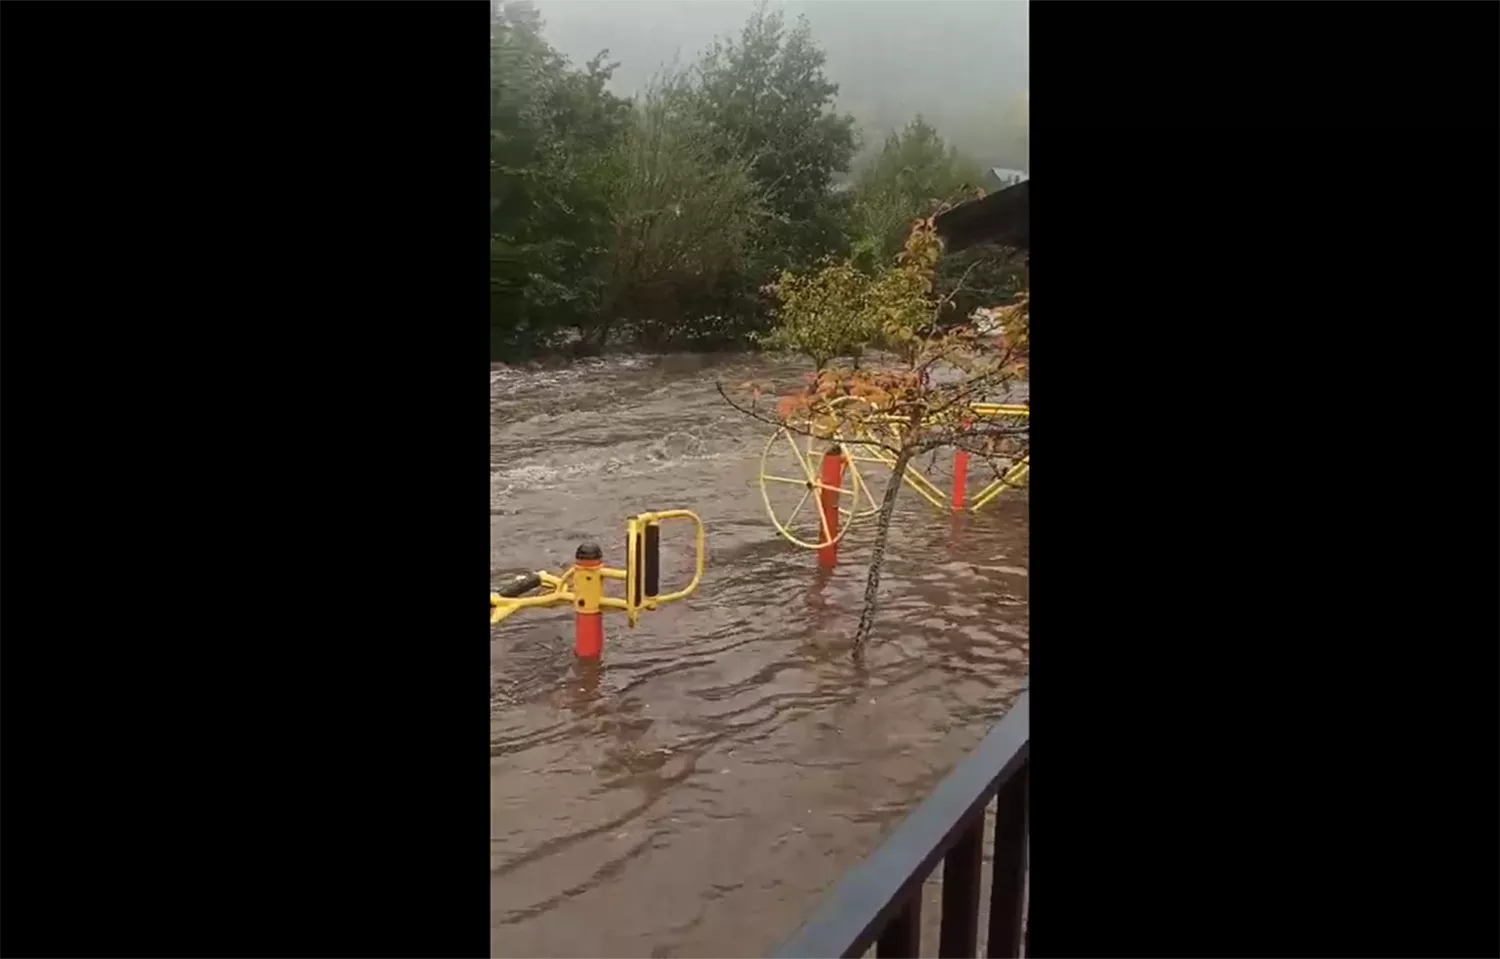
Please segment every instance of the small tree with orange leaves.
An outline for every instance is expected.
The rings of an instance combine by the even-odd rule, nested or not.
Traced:
[[[747,415],[804,435],[877,445],[895,458],[879,509],[860,622],[852,648],[859,659],[873,627],[884,556],[891,520],[907,466],[915,455],[942,447],[960,448],[989,461],[1022,453],[1030,446],[1028,425],[973,416],[973,403],[1006,401],[1017,382],[1025,379],[1029,354],[1029,294],[1023,286],[1011,303],[984,312],[981,317],[955,317],[951,306],[958,289],[939,297],[933,287],[942,246],[931,217],[916,222],[894,264],[869,277],[849,263],[832,264],[806,277],[785,275],[768,289],[778,299],[777,326],[766,342],[812,355],[817,368],[800,387],[780,395],[773,406],[761,401],[766,391],[756,383],[743,386],[749,397],[737,398],[720,387],[724,399]],[[840,365],[835,359],[883,352],[888,361],[878,365]],[[819,327],[823,319],[839,324],[830,330]],[[810,343],[820,347],[817,355],[803,347]]]

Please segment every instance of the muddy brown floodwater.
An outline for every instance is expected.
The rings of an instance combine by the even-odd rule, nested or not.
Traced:
[[[798,926],[830,884],[874,849],[882,838],[984,734],[1024,687],[1028,656],[1028,507],[1025,493],[1007,493],[978,516],[946,517],[904,490],[892,530],[877,626],[862,667],[849,659],[873,522],[854,526],[840,545],[841,566],[828,577],[817,573],[813,556],[776,535],[757,490],[760,451],[770,431],[724,404],[713,384],[795,379],[797,371],[755,358],[680,356],[593,359],[562,370],[491,370],[491,567],[562,570],[581,541],[598,540],[608,565],[623,566],[624,520],[639,511],[686,507],[698,513],[707,527],[707,569],[699,591],[626,627],[622,613],[607,613],[602,665],[583,669],[572,656],[571,611],[524,610],[491,629],[491,953],[496,956],[764,956]],[[663,524],[662,589],[676,589],[692,575],[688,528]],[[942,464],[928,475],[947,486]]]

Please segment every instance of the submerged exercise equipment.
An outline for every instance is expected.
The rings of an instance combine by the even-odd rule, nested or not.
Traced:
[[[602,615],[604,610],[624,610],[629,627],[635,627],[641,613],[657,610],[661,605],[686,598],[698,588],[705,567],[705,531],[701,519],[690,510],[678,509],[639,514],[626,520],[625,568],[603,566],[603,550],[595,543],[583,543],[575,550],[575,564],[559,574],[542,571],[516,573],[510,580],[490,588],[491,624],[498,624],[522,609],[549,607],[564,604],[573,605],[575,613],[575,654],[591,660],[602,655],[604,637]],[[660,593],[660,523],[682,519],[694,524],[696,559],[694,575],[686,587],[673,592]],[[604,584],[607,579],[625,582],[624,598],[605,595]]]
[[[901,447],[908,426],[901,418],[868,409],[852,421],[842,413],[844,404],[866,402],[853,397],[840,397],[829,404],[824,415],[833,425],[820,429],[815,414],[776,429],[762,450],[759,484],[767,513],[778,533],[796,546],[818,552],[820,566],[831,568],[836,564],[837,546],[853,524],[878,514],[880,498],[865,481],[872,467],[890,470],[898,460],[891,447]],[[907,463],[901,481],[940,512],[978,512],[1007,490],[1023,488],[1029,476],[1029,450],[1012,459],[970,500],[968,494],[969,451],[954,449],[952,490],[941,489],[912,462]],[[975,419],[1029,421],[1029,404],[971,403],[967,415]],[[789,510],[773,502],[772,489],[786,486],[802,487],[805,491]]]

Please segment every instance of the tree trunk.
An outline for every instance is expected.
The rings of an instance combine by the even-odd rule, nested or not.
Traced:
[[[891,468],[891,476],[883,497],[877,523],[864,596],[861,618],[854,638],[852,654],[856,662],[862,660],[865,645],[873,628],[883,563],[889,530],[897,497],[903,484],[904,473],[913,452],[911,448],[903,448]]]

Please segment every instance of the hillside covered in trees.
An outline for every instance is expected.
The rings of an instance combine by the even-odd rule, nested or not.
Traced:
[[[768,284],[835,259],[871,271],[899,251],[912,221],[940,203],[993,187],[985,168],[997,159],[966,156],[918,114],[876,144],[838,104],[838,86],[829,79],[825,52],[805,17],[792,21],[765,6],[753,8],[739,32],[712,42],[688,64],[657,73],[628,97],[618,94],[607,52],[575,65],[548,42],[542,16],[530,3],[500,2],[491,7],[491,359],[514,361],[551,349],[590,353],[616,343],[651,349],[714,349],[755,345],[772,318]],[[979,248],[945,260],[939,284],[966,276],[964,287],[979,302],[993,303],[1010,284],[1014,270],[997,251]],[[1014,130],[1000,129],[996,142],[1015,142]]]

